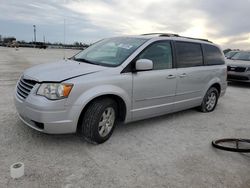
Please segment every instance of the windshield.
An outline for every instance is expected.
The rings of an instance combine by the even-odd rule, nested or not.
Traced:
[[[235,51],[231,51],[227,53],[226,52],[225,57],[229,58],[233,57],[236,53],[239,53]]]
[[[119,65],[126,59],[139,47],[145,42],[149,39],[136,38],[128,37],[118,37],[116,38],[104,39],[92,45],[88,48],[77,54],[73,57],[73,61],[74,60],[87,63],[95,64],[105,66],[117,66]]]
[[[250,52],[239,52],[233,56],[232,59],[235,60],[239,60],[250,61]]]

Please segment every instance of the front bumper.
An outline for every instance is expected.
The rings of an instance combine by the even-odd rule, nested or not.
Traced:
[[[246,82],[250,82],[250,72],[240,72],[228,71],[227,76],[227,80],[230,81]]]
[[[34,129],[41,132],[53,134],[59,134],[72,133],[76,132],[78,119],[79,115],[79,106],[68,106],[64,104],[66,99],[54,101],[51,101],[41,96],[37,96],[33,93],[30,93],[28,97],[24,100],[20,99],[15,92],[14,100],[17,111],[20,118],[25,124]]]

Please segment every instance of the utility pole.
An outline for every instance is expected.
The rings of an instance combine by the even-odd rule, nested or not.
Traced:
[[[63,44],[64,42],[64,48],[65,46],[65,37],[66,27],[65,29],[66,20],[64,18],[64,40]]]
[[[64,17],[64,39],[63,44],[64,42],[63,46],[64,48],[63,52],[64,50],[64,55],[63,59],[65,60],[66,59],[65,54],[65,39],[66,35],[65,37],[66,33],[65,35],[66,29],[66,25],[65,27],[66,21]]]
[[[36,25],[33,25],[34,31],[34,42],[36,42]]]

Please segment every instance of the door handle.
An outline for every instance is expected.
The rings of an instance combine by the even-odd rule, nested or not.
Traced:
[[[188,75],[185,73],[183,73],[178,76],[181,78],[186,77]]]
[[[169,75],[165,78],[170,79],[176,78],[176,76],[174,75]]]

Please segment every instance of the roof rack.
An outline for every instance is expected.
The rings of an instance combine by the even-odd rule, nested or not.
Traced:
[[[197,40],[208,42],[213,43],[207,39],[195,38],[189,37],[181,36],[177,34],[169,33],[147,33],[145,34],[141,34],[144,35],[158,35],[160,37],[179,37],[188,39]]]
[[[213,43],[213,42],[208,40],[208,39],[197,38],[187,37],[183,36],[180,36],[180,37],[188,39],[197,40],[203,41],[211,43]]]
[[[178,34],[168,33],[147,33],[145,34],[140,34],[143,35],[156,35],[164,37],[179,37],[179,35]]]

